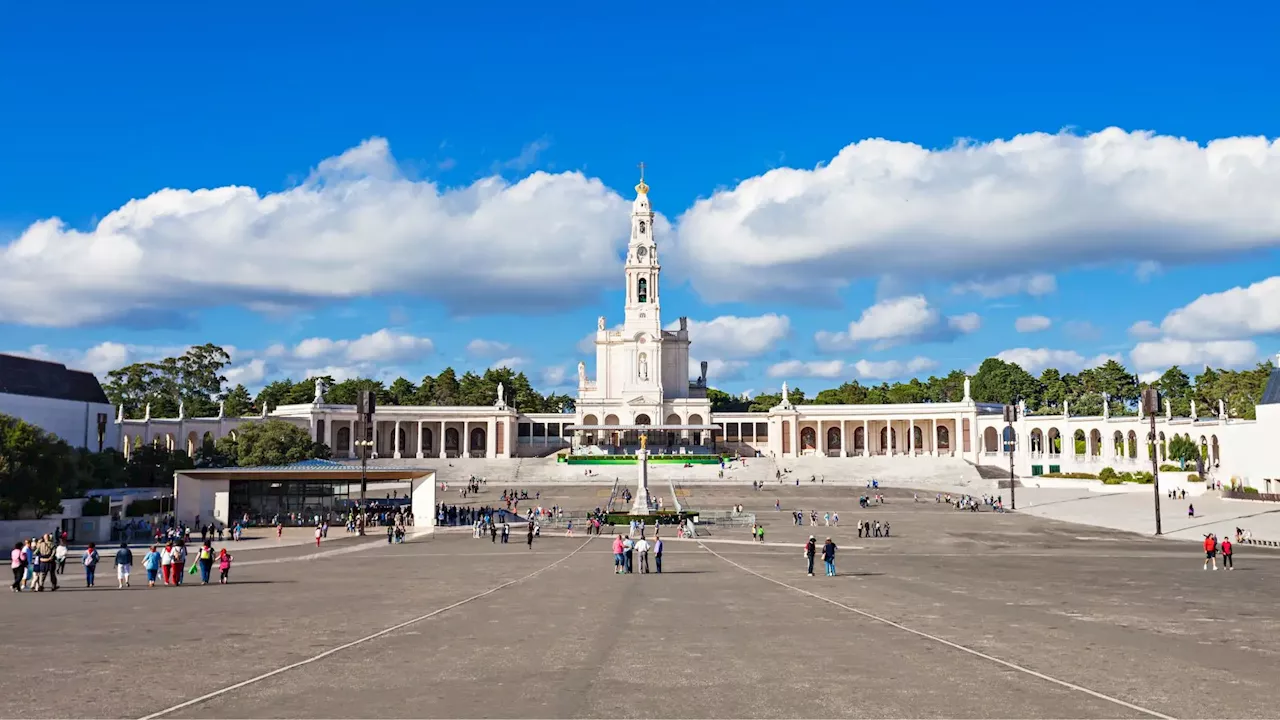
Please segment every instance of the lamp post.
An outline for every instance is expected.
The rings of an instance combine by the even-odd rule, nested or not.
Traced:
[[[1144,412],[1148,415],[1150,423],[1149,446],[1151,454],[1153,483],[1155,523],[1155,535],[1160,536],[1162,532],[1162,525],[1160,507],[1160,496],[1158,476],[1159,471],[1158,454],[1156,447],[1157,436],[1156,431],[1156,416],[1160,408],[1160,398],[1157,390],[1153,388],[1148,388],[1142,391],[1141,400]]]
[[[362,390],[358,392],[357,403],[357,411],[361,428],[360,439],[353,444],[360,448],[361,470],[361,479],[359,511],[357,517],[357,531],[360,536],[365,535],[365,524],[364,520],[367,488],[367,465],[368,457],[374,445],[371,430],[376,401],[373,391],[369,390]]]
[[[1013,424],[1017,419],[1018,407],[1014,405],[1004,405],[1004,419],[1006,423],[1006,448],[1009,454],[1010,476],[1010,510],[1016,510],[1016,488],[1014,457],[1014,453],[1016,445],[1016,438],[1013,428]]]

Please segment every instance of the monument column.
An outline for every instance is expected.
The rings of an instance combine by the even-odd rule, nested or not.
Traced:
[[[647,483],[648,456],[647,445],[647,435],[641,434],[640,439],[640,447],[636,453],[637,467],[638,471],[637,488],[633,498],[632,514],[641,515],[646,515],[650,514],[649,503],[649,495]]]

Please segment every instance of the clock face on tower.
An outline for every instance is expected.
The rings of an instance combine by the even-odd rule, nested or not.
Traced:
[[[647,248],[643,246],[637,249],[637,257],[642,260],[647,256]]]

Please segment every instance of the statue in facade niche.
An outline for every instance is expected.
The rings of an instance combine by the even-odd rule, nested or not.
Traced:
[[[586,368],[584,362],[579,362],[578,367],[578,373],[579,385],[581,386],[585,385],[586,381]]]
[[[641,353],[639,357],[639,376],[641,381],[648,381],[649,377],[648,367],[647,354]]]

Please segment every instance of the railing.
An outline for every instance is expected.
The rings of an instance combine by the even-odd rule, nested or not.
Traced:
[[[1280,493],[1264,493],[1246,492],[1238,490],[1222,490],[1221,496],[1228,499],[1247,500],[1253,500],[1269,502],[1280,502]]]

